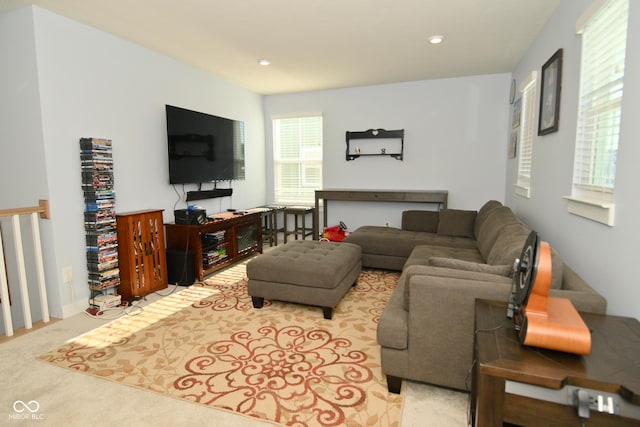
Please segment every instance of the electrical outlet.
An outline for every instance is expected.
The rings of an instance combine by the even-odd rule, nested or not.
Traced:
[[[68,266],[63,268],[62,273],[63,279],[63,283],[70,284],[73,280],[73,271],[71,266]]]
[[[620,402],[618,396],[614,394],[588,389],[582,389],[571,386],[567,386],[568,391],[573,396],[569,396],[568,403],[569,403],[577,407],[578,403],[576,395],[579,390],[584,390],[588,396],[588,410],[593,410],[599,412],[603,412],[611,414],[620,414]]]

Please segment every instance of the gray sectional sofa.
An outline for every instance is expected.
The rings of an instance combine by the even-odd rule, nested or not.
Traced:
[[[378,325],[378,341],[381,347],[382,369],[387,376],[389,390],[398,393],[403,378],[468,391],[472,364],[474,329],[474,304],[476,298],[507,301],[511,291],[513,263],[519,256],[530,229],[507,207],[496,201],[489,201],[477,211],[446,209],[439,211],[405,211],[402,215],[402,228],[370,226],[360,227],[346,238],[345,242],[358,244],[362,250],[362,267],[402,270],[398,285],[391,297]],[[580,312],[606,313],[606,300],[563,262],[559,254],[552,247],[552,282],[550,296],[569,298]]]

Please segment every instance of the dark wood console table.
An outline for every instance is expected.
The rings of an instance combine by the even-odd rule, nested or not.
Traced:
[[[592,333],[592,349],[588,357],[520,345],[513,325],[513,320],[506,318],[506,303],[482,300],[476,300],[473,381],[471,397],[471,414],[475,427],[503,426],[503,422],[524,426],[552,425],[561,427],[581,425],[576,407],[569,403],[569,399],[574,399],[576,389],[587,391],[590,399],[603,395],[605,406],[608,398],[612,398],[614,415],[609,414],[606,405],[602,413],[595,408],[591,409],[585,426],[640,426],[640,372],[638,358],[640,351],[640,321],[632,318],[580,313]]]
[[[438,204],[440,208],[447,208],[448,191],[444,190],[423,191],[417,190],[366,190],[344,189],[315,190],[315,207],[313,223],[313,236],[314,240],[318,240],[320,230],[319,215],[320,200],[323,200],[323,221],[322,230],[327,226],[327,200],[352,201],[368,201],[391,202],[406,202],[429,203]]]

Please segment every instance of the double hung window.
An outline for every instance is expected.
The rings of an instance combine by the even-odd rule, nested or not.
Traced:
[[[579,98],[572,194],[568,196],[570,212],[613,226],[613,216],[616,167],[618,152],[622,107],[628,15],[628,0],[609,0],[596,9],[588,11],[578,22],[577,27],[578,33],[582,34],[582,49]]]
[[[515,188],[516,193],[524,197],[530,197],[531,187],[531,179],[533,152],[533,143],[536,127],[536,85],[537,74],[534,70],[520,85],[520,89],[522,93],[521,101],[521,113],[519,135],[518,170]]]
[[[274,178],[274,195],[276,204],[291,205],[299,204],[306,205],[311,205],[315,203],[315,190],[322,189],[322,129],[323,121],[320,115],[313,116],[278,118],[273,119]]]

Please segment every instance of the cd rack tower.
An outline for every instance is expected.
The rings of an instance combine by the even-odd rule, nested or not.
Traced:
[[[89,299],[90,309],[101,310],[115,306],[120,305],[120,298],[117,294],[117,288],[120,283],[120,277],[118,265],[118,242],[116,230],[115,195],[114,191],[112,145],[112,140],[92,138],[80,138],[82,183],[85,204],[84,219],[86,234],[86,252],[90,295]]]

